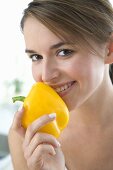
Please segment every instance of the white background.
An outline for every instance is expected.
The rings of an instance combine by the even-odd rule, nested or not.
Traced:
[[[6,87],[5,85],[6,83],[10,83],[16,78],[17,78],[23,81],[27,84],[26,88],[30,87],[30,83],[32,80],[31,70],[30,65],[31,62],[30,61],[27,57],[24,52],[25,47],[24,44],[23,36],[20,29],[20,22],[22,15],[23,9],[28,6],[26,5],[31,1],[29,0],[12,0],[8,1],[1,1],[0,8],[0,104],[3,102],[6,91]]]

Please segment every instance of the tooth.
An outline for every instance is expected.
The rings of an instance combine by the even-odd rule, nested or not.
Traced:
[[[57,92],[61,92],[59,91],[62,89],[58,88],[56,90]]]
[[[65,85],[64,88],[67,89],[68,87],[68,85]]]
[[[61,91],[65,90],[64,89],[64,87],[61,87]]]
[[[56,88],[56,92],[61,92],[69,88],[72,84],[71,81],[69,84],[65,84],[65,85],[59,88]]]

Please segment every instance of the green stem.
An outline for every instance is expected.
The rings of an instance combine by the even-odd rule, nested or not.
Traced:
[[[12,97],[13,103],[17,101],[21,101],[24,102],[25,98],[24,96],[14,96],[16,97]]]

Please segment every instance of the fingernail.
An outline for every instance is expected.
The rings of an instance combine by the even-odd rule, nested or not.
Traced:
[[[60,148],[61,145],[58,140],[57,142],[57,143]]]
[[[54,149],[53,151],[53,155],[56,155],[56,153]]]
[[[21,104],[18,109],[18,111],[21,111],[23,107],[23,104]]]
[[[52,119],[56,117],[56,113],[52,113],[48,115],[51,119]]]

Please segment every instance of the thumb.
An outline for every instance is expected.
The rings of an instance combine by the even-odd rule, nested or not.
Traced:
[[[18,132],[20,136],[23,137],[25,136],[25,131],[24,126],[23,128],[21,121],[22,123],[22,118],[24,111],[24,107],[22,106],[24,105],[20,106],[17,112],[15,113],[13,121],[11,128],[17,132],[17,134]]]

